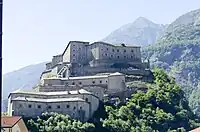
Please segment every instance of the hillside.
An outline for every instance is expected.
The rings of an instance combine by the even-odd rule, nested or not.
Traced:
[[[192,106],[193,110],[199,114],[200,114],[200,100],[199,96],[197,96],[200,90],[199,84],[200,80],[200,24],[200,9],[186,13],[178,18],[168,26],[161,37],[157,40],[156,44],[148,46],[143,49],[143,56],[147,57],[151,60],[152,67],[160,67],[164,69],[174,76],[181,86],[186,93],[186,95],[190,100],[190,106]]]
[[[19,88],[25,89],[29,89],[33,87],[39,80],[39,78],[42,72],[44,71],[45,67],[45,63],[38,63],[40,64],[30,65],[28,66],[12,72],[8,73],[3,76],[3,105],[4,109],[6,104],[7,106],[7,97],[10,92],[15,90]]]
[[[162,33],[165,27],[164,25],[156,24],[146,18],[140,17],[137,19],[132,23],[127,24],[117,29],[111,33],[105,38],[102,41],[115,44],[116,43],[124,43],[128,45],[138,45],[143,46],[151,44],[154,44],[157,39]]]

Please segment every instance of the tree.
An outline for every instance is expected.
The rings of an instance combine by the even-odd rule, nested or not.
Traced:
[[[28,128],[33,132],[39,132],[37,131],[45,132],[43,131],[50,132],[52,131],[57,132],[69,131],[72,132],[92,132],[94,129],[94,124],[90,123],[85,123],[75,120],[71,119],[68,115],[66,115],[55,113],[53,112],[49,113],[45,112],[47,113],[43,113],[41,116],[37,117],[36,121],[32,120],[28,120]]]
[[[183,91],[176,83],[174,79],[168,76],[163,70],[159,69],[154,69],[153,71],[155,79],[154,87],[148,89],[146,93],[141,91],[133,94],[131,99],[125,105],[118,108],[114,108],[110,106],[105,107],[108,114],[108,118],[103,121],[103,125],[108,131],[113,132],[115,131],[120,132],[136,131],[140,132],[156,131],[154,132],[161,131],[174,131],[178,130],[182,132],[190,130],[200,125],[198,122],[197,118],[192,112],[189,107]]]

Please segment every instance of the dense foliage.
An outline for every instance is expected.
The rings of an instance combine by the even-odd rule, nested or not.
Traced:
[[[185,14],[181,16],[169,25],[164,32],[162,36],[157,42],[158,43],[145,47],[143,50],[143,56],[150,59],[151,65],[153,67],[158,67],[163,69],[173,76],[180,85],[186,94],[186,96],[190,103],[189,103],[194,112],[200,115],[200,101],[198,97],[199,89],[198,85],[200,81],[200,44],[200,9],[198,9]]]
[[[187,99],[185,98],[184,91],[176,84],[174,79],[169,77],[163,70],[159,69],[155,69],[153,72],[155,77],[155,82],[148,85],[153,85],[145,92],[138,91],[138,92],[133,94],[126,104],[116,106],[105,103],[105,108],[101,104],[99,108],[95,113],[93,118],[91,121],[94,123],[83,123],[79,121],[73,120],[68,116],[54,113],[45,113],[40,116],[36,121],[30,120],[28,121],[28,125],[31,130],[42,131],[60,131],[81,132],[88,131],[121,132],[149,132],[153,131],[158,132],[162,131],[164,132],[175,131],[179,130],[182,132],[184,132],[200,126],[199,121],[197,118],[189,108]]]
[[[94,125],[90,123],[85,123],[75,120],[71,119],[68,115],[64,115],[51,112],[53,113],[44,113],[39,117],[35,121],[31,119],[30,121],[29,119],[27,125],[31,132],[53,132],[82,132],[86,131],[89,132],[94,130]]]
[[[146,93],[142,92],[137,92],[127,103],[127,104],[117,109],[112,108],[112,107],[107,105],[106,110],[108,113],[108,118],[103,121],[103,127],[112,132],[120,132],[135,131],[142,132],[157,131],[161,131],[165,132],[175,130],[187,131],[199,125],[197,119],[190,109],[189,107],[183,91],[175,82],[173,78],[169,78],[166,73],[159,69],[154,70],[155,79],[155,83],[157,87],[148,90]]]

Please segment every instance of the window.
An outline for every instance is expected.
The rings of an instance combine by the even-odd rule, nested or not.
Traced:
[[[75,52],[75,49],[72,50]]]
[[[116,50],[112,49],[113,52]]]
[[[123,57],[126,58],[126,56]]]
[[[107,49],[108,51],[108,48]]]
[[[133,50],[130,51],[133,52]]]
[[[23,107],[22,106],[22,104],[19,104],[19,108]]]
[[[100,83],[102,83],[102,80],[100,80]]]
[[[114,55],[111,55],[111,59],[113,56]]]
[[[133,56],[130,57],[133,58]]]
[[[119,52],[119,49],[117,49],[117,52]]]
[[[38,105],[38,108],[41,108],[41,105]]]
[[[116,57],[119,58],[119,56]]]
[[[75,105],[73,109],[75,110],[76,109]]]
[[[92,81],[93,84],[95,84],[95,81]]]
[[[75,56],[75,54],[72,55]]]
[[[123,51],[126,52],[126,50]]]
[[[84,99],[87,101],[85,102],[88,102],[88,98]]]
[[[48,106],[48,109],[51,109],[51,106]]]
[[[107,56],[107,53],[104,55]]]
[[[73,46],[75,46],[74,44]]]
[[[60,105],[57,105],[57,108],[60,109]]]
[[[80,107],[80,110],[82,110],[82,107]]]
[[[33,106],[30,104],[27,106],[30,108]]]
[[[80,86],[82,83],[83,82],[79,82]]]
[[[70,105],[65,106],[68,108],[70,108]]]
[[[72,85],[75,85],[75,82],[72,82]]]

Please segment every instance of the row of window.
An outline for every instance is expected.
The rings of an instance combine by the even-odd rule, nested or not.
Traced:
[[[112,49],[112,52],[115,52],[115,50],[116,49]],[[117,49],[116,51],[119,52],[121,50]],[[131,52],[134,52],[134,50],[131,50]],[[107,47],[107,52],[109,50]],[[125,53],[127,50],[124,50]],[[101,50],[103,50],[102,48]]]
[[[113,55],[110,55],[111,58],[113,58]],[[124,58],[129,58],[126,56],[124,56]],[[105,55],[106,56],[108,56],[106,52]],[[117,56],[117,58],[120,58],[120,56]],[[131,56],[132,59],[134,56]]]
[[[28,108],[32,108],[32,105],[30,104],[29,103]],[[57,105],[57,109],[60,109],[61,108],[60,105]],[[37,105],[37,108],[40,109],[41,107],[41,105]],[[66,108],[70,108],[70,105],[66,105]],[[48,109],[52,109],[52,107],[50,106],[48,106]],[[22,106],[20,103],[19,107],[21,108]],[[74,106],[73,109],[74,110],[77,108]],[[82,107],[80,107],[80,110],[82,110]]]
[[[97,83],[95,82],[97,81],[92,81],[93,84]],[[100,80],[99,83],[102,84],[102,80]],[[72,82],[72,85],[75,85],[75,82]],[[80,85],[82,85],[82,82],[79,82]],[[107,81],[106,82],[107,84]]]

